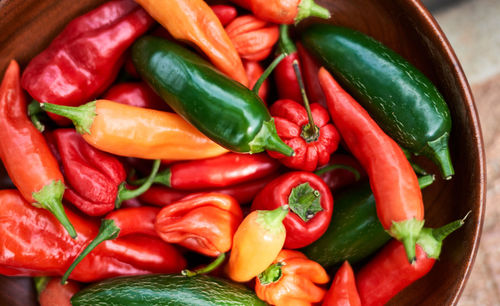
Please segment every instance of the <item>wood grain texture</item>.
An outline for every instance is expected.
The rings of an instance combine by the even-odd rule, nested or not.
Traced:
[[[453,123],[451,138],[451,151],[456,174],[451,181],[438,181],[424,191],[427,226],[437,227],[463,217],[470,210],[471,214],[464,226],[445,241],[441,258],[429,274],[399,294],[390,304],[395,305],[455,305],[465,285],[477,251],[483,221],[485,197],[485,160],[480,126],[471,91],[458,61],[446,38],[433,18],[418,0],[318,0],[317,2],[328,7],[333,14],[333,18],[330,22],[360,30],[389,46],[412,63],[431,79],[441,92],[450,107]],[[4,72],[7,62],[12,58],[19,60],[21,66],[25,66],[29,59],[42,50],[69,20],[99,4],[97,0],[68,1],[46,0],[2,0],[0,4],[0,73]],[[32,303],[33,294],[25,294],[32,290],[31,283],[25,279],[12,279],[0,278],[0,283],[13,283],[13,285],[0,288],[0,305],[12,305],[13,296],[20,306]],[[438,170],[426,161],[425,166],[430,167],[438,174]]]

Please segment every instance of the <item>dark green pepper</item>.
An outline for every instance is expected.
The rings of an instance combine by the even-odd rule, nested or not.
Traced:
[[[314,24],[305,29],[301,34],[301,39],[305,47],[314,55],[320,59],[325,66],[336,78],[370,114],[385,132],[402,146],[415,154],[424,155],[439,165],[444,177],[448,180],[454,173],[449,152],[448,143],[451,126],[451,115],[446,103],[436,87],[416,68],[399,55],[379,42],[364,34],[351,29],[336,26],[321,24]]]
[[[218,71],[209,63],[197,55],[173,42],[156,37],[146,36],[137,41],[132,47],[132,58],[137,70],[146,82],[180,115],[213,141],[230,150],[236,152],[258,153],[264,150],[272,150],[288,155],[293,155],[293,150],[281,141],[277,134],[273,120],[264,104],[256,94],[239,83],[230,79]]]

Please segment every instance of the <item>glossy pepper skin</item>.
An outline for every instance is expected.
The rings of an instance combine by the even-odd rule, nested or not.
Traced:
[[[213,11],[223,26],[225,26],[231,22],[237,15],[237,11],[235,7],[234,6],[226,5],[218,4],[220,5],[211,5],[210,7]]]
[[[38,299],[40,306],[52,306],[56,305],[61,306],[72,306],[70,301],[71,297],[81,289],[81,285],[78,283],[73,281],[69,281],[64,285],[61,284],[59,276],[54,278],[50,278],[40,291],[38,293]]]
[[[40,105],[48,112],[53,112],[70,118],[74,123],[77,130],[90,145],[102,151],[121,156],[134,157],[146,159],[165,159],[176,160],[199,159],[221,155],[228,151],[206,137],[183,119],[177,114],[131,106],[107,100],[99,100],[77,107],[62,106],[46,103]]]
[[[68,209],[66,213],[78,233],[78,239],[71,239],[65,232],[63,228],[49,212],[32,206],[24,200],[17,190],[0,190],[0,200],[3,208],[0,212],[0,217],[3,221],[0,225],[0,274],[15,276],[53,276],[62,275],[79,253],[96,234],[98,230],[98,222],[82,217]],[[185,266],[186,262],[176,249],[157,238],[140,235],[132,235],[111,241],[107,241],[96,249],[78,265],[71,275],[71,279],[84,282],[90,282],[122,275],[132,275],[152,273],[173,273],[180,272]]]
[[[378,217],[383,227],[393,237],[404,242],[408,256],[408,260],[412,261],[415,256],[415,242],[424,223],[424,207],[417,177],[403,152],[397,143],[388,136],[382,130],[369,115],[349,94],[345,92],[325,69],[321,68],[319,74],[320,83],[325,93],[327,103],[333,122],[341,134],[343,139],[350,150],[367,172],[372,190],[375,198]]]
[[[450,158],[448,146],[448,140],[451,128],[451,114],[442,96],[434,85],[417,69],[399,55],[377,41],[361,33],[351,29],[328,25],[315,24],[305,29],[301,34],[303,44],[311,54],[319,58],[328,69],[370,114],[383,130],[403,147],[414,153],[428,157],[440,166],[444,178],[449,179],[454,173]]]
[[[296,47],[294,43],[291,39],[288,32],[289,28],[285,25],[281,25],[279,31],[280,34],[277,54],[285,53],[286,57],[277,65],[274,74],[274,79],[276,83],[276,87],[278,91],[278,95],[280,99],[287,99],[302,103],[302,97],[300,88],[295,71],[293,67],[293,62],[296,61],[300,62]]]
[[[236,50],[224,29],[221,23],[215,14],[205,1],[201,0],[136,0],[151,16],[167,29],[170,34],[176,39],[190,42],[200,48],[203,52],[218,69],[235,80],[246,86],[248,82],[241,60]]]
[[[142,82],[128,82],[126,83],[120,83],[112,86],[103,94],[103,99],[113,101],[131,106],[166,111],[170,110],[168,106],[163,101],[148,85]]]
[[[229,24],[225,28],[228,35],[241,58],[245,60],[260,61],[268,57],[279,38],[279,31],[278,26],[258,18],[253,15],[244,15],[236,18]]]
[[[64,191],[64,178],[59,168],[57,161],[52,154],[43,136],[35,127],[29,119],[26,112],[26,100],[20,85],[20,69],[16,61],[12,60],[5,73],[0,88],[0,156],[4,166],[11,180],[26,200],[36,206],[49,210],[63,225],[71,237],[76,238],[75,229],[67,217],[61,202]]]
[[[249,80],[249,84],[248,88],[253,88],[253,87],[264,72],[264,70],[260,63],[256,61],[242,61]],[[266,104],[267,99],[269,91],[269,82],[267,78],[262,84],[259,90],[258,95],[262,100]]]
[[[192,52],[174,43],[154,37],[147,36],[137,40],[132,49],[132,57],[139,73],[165,101],[179,114],[210,139],[233,152],[259,153],[266,149],[273,149],[288,155],[292,155],[292,149],[285,145],[276,134],[274,124],[270,115],[265,106],[257,95],[242,85],[224,76],[217,71],[208,63]]]
[[[322,300],[325,294],[325,290],[317,285],[325,284],[329,281],[329,277],[325,270],[318,264],[297,251],[283,249],[278,255],[271,266],[262,273],[256,278],[255,289],[257,296],[261,299],[272,305],[280,306],[297,305],[309,306]]]
[[[323,180],[333,192],[365,179],[367,175],[363,168],[355,158],[350,155],[344,154],[336,153],[331,155],[328,164],[321,168],[316,170],[315,173],[323,179]]]
[[[125,52],[134,41],[148,30],[154,21],[144,10],[131,0],[115,0],[104,4],[86,14],[72,20],[45,50],[32,59],[24,71],[22,78],[22,87],[26,89],[33,98],[40,102],[46,102],[64,105],[77,106],[95,98],[103,92],[114,80],[123,62]],[[62,124],[69,123],[66,119],[52,115],[53,119]]]
[[[331,193],[327,186],[320,177],[310,172],[291,172],[283,174],[271,182],[259,192],[252,203],[251,210],[270,210],[287,205],[290,207],[290,211],[283,221],[287,233],[284,247],[290,249],[300,248],[310,244],[322,236],[328,227],[332,215],[334,203]]]
[[[300,59],[301,69],[304,80],[304,84],[306,89],[307,96],[312,103],[318,103],[326,108],[326,101],[325,96],[319,83],[318,76],[318,72],[321,66],[315,58],[314,59],[299,41],[296,45],[299,59]]]
[[[237,201],[230,196],[217,193],[203,193],[186,197],[163,208],[156,218],[155,227],[156,231],[161,238],[167,242],[179,244],[187,248],[207,256],[215,257],[230,250],[232,246],[233,237],[243,218],[243,214]]]
[[[361,303],[359,295],[357,291],[355,278],[354,273],[348,261],[345,261],[344,263],[336,273],[332,284],[325,297],[323,301],[322,306],[361,306]]]
[[[270,111],[275,121],[278,136],[295,151],[295,156],[288,156],[272,151],[268,151],[270,156],[278,159],[281,163],[290,168],[307,171],[313,171],[329,162],[330,156],[338,147],[340,140],[340,136],[335,127],[330,121],[330,117],[327,110],[320,105],[315,103],[310,106],[313,119],[315,124],[319,130],[317,137],[314,135],[309,135],[306,131],[309,127],[309,119],[305,108],[300,104],[291,100],[278,100],[271,106]]]

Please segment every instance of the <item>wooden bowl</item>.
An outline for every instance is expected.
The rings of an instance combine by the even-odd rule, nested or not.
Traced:
[[[395,305],[453,305],[457,303],[471,270],[477,250],[481,232],[485,203],[485,160],[480,127],[471,91],[458,61],[449,43],[434,19],[418,0],[318,0],[317,2],[329,8],[334,17],[330,22],[359,30],[383,42],[411,62],[433,81],[444,96],[451,110],[453,125],[451,137],[451,151],[456,173],[451,181],[439,180],[423,192],[426,209],[426,225],[436,227],[464,217],[468,211],[472,212],[464,226],[445,240],[441,257],[429,274],[406,289],[390,302]],[[9,60],[15,57],[23,68],[32,57],[45,48],[69,20],[97,6],[102,1],[94,0],[66,1],[52,0],[2,0],[0,4],[0,72],[2,76]],[[0,277],[0,305],[36,305],[33,285],[29,279]],[[0,173],[0,187],[10,187],[4,169]]]

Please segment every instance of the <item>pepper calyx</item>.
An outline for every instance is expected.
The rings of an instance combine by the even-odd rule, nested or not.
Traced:
[[[40,103],[40,107],[47,112],[53,113],[67,118],[71,120],[75,126],[76,130],[81,134],[90,134],[90,130],[94,121],[96,115],[96,100],[82,105],[77,107],[67,106],[48,103]]]
[[[258,214],[257,218],[257,222],[269,231],[279,231],[284,230],[284,226],[282,222],[290,210],[288,205],[284,205],[272,210],[258,210],[257,213]]]
[[[416,246],[416,242],[423,227],[425,220],[418,220],[415,218],[397,222],[393,222],[390,228],[387,232],[389,235],[403,243],[409,262],[412,263],[416,260],[416,252],[415,248]]]
[[[297,24],[302,20],[310,16],[317,17],[325,19],[329,19],[331,16],[330,12],[325,8],[315,3],[314,0],[302,0],[299,5],[298,7],[298,11],[297,15],[294,20],[295,24]]]
[[[287,156],[291,156],[294,154],[294,150],[282,141],[277,134],[276,127],[274,123],[274,119],[272,118],[269,120],[264,122],[260,130],[254,138],[249,144],[250,149],[250,153],[257,153],[261,152],[265,149],[266,150],[275,151],[283,154]]]
[[[293,188],[289,196],[288,201],[291,210],[297,215],[305,222],[307,222],[313,218],[317,213],[323,210],[320,202],[321,198],[321,195],[319,191],[311,187],[309,183],[307,182],[297,186]]]
[[[265,286],[274,283],[278,282],[282,277],[282,271],[281,267],[285,264],[281,262],[279,262],[269,266],[266,270],[262,272],[258,275],[258,279],[261,285]]]

